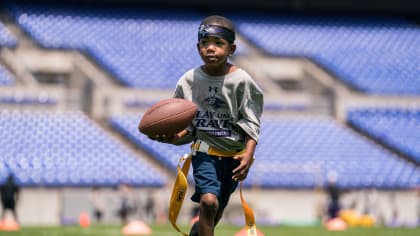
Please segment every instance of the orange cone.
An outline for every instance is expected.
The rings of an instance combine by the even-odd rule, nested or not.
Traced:
[[[347,225],[342,219],[337,217],[338,218],[335,218],[328,220],[326,224],[326,228],[331,231],[343,231],[347,229]]]
[[[247,233],[247,229],[246,227],[242,229],[237,233],[236,232],[235,236],[245,236],[249,235]],[[257,231],[255,235],[258,236],[264,236],[264,235],[259,229],[255,230]]]
[[[11,219],[6,219],[0,222],[0,231],[18,231],[20,229],[19,225],[15,220]]]
[[[143,222],[141,221],[133,221],[124,226],[121,231],[123,235],[151,235],[152,233],[152,231],[150,227]]]
[[[89,215],[85,212],[82,212],[79,216],[79,225],[84,228],[88,228],[90,225],[90,219]]]

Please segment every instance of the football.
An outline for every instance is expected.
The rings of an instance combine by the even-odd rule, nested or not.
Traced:
[[[153,105],[146,111],[142,117],[138,127],[140,132],[146,135],[153,137],[157,135],[165,135],[168,137],[172,136],[186,128],[192,121],[197,111],[197,106],[192,102],[184,99],[174,98],[165,99],[158,102]]]

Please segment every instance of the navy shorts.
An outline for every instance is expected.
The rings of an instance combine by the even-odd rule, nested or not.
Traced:
[[[195,183],[195,192],[191,198],[192,201],[196,202],[200,202],[200,196],[207,193],[211,193],[217,196],[219,203],[219,209],[223,209],[227,206],[230,196],[235,190],[238,185],[238,182],[232,179],[232,172],[240,163],[239,161],[232,158],[223,157],[223,158],[212,156],[202,152],[198,152],[192,159],[193,172]]]

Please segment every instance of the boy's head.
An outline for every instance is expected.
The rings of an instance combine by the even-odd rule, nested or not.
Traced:
[[[229,43],[233,44],[235,39],[235,28],[233,23],[228,19],[222,16],[214,15],[204,18],[200,24],[200,26],[198,32],[198,40],[199,42],[201,38],[205,37],[209,37],[209,36],[222,38],[229,42]]]

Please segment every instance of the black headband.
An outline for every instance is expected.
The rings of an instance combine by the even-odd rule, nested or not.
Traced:
[[[226,40],[231,43],[233,43],[235,39],[235,33],[232,31],[226,28],[220,26],[214,25],[200,25],[198,32],[198,40],[202,39],[201,38],[210,36],[222,38]]]

